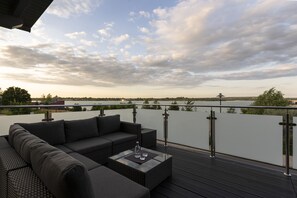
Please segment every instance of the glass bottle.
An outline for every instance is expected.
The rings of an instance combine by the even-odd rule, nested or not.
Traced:
[[[134,151],[134,157],[136,158],[140,158],[141,154],[141,148],[139,144],[139,141],[136,141],[136,145]]]
[[[142,147],[140,147],[140,151],[141,157],[140,155],[140,160],[145,160],[146,156],[142,154],[144,154]]]

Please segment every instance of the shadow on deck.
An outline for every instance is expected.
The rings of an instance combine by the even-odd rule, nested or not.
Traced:
[[[245,163],[240,160],[236,160],[223,156],[219,156],[215,159],[209,158],[209,153],[203,152],[195,152],[170,146],[166,151],[173,156],[173,175],[162,183],[151,192],[151,198],[164,197],[171,197],[175,198],[180,197],[225,197],[229,198],[236,197],[261,197],[274,198],[287,197],[285,198],[297,197],[296,191],[297,189],[297,175],[292,173],[292,177],[287,177],[283,175],[283,169],[278,167],[267,165],[259,165],[259,163]],[[158,145],[156,150],[164,152],[164,148],[162,146]]]

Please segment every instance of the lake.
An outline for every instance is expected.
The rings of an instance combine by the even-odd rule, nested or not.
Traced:
[[[128,102],[126,101],[101,101],[75,101],[67,100],[66,102],[65,100],[65,105],[72,105],[76,104],[83,105],[92,105],[109,104],[113,105],[120,104],[125,104]],[[239,106],[247,106],[251,105],[253,101],[247,100],[236,100],[232,101],[222,101],[222,105]],[[194,105],[219,105],[219,101],[195,101]],[[160,101],[158,102],[162,105],[169,105],[174,101]],[[201,107],[198,108],[193,110],[198,111],[209,111],[209,108]],[[132,102],[137,104],[141,104],[144,102],[142,101],[137,100]],[[178,104],[182,105],[186,103],[186,101],[177,101]],[[226,112],[227,110],[226,108],[222,108],[222,112]],[[219,108],[213,108],[214,111],[219,111]],[[93,107],[90,106],[85,109],[89,110]],[[153,104],[153,101],[149,101],[150,104]],[[237,109],[234,111],[239,112],[241,111]]]

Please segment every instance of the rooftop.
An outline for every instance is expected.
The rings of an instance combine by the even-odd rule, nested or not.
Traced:
[[[25,0],[4,0],[0,1],[0,26],[11,29],[15,28],[26,31],[30,32],[32,27],[35,23],[41,16],[48,7],[52,2],[54,0],[29,0],[31,1]]]

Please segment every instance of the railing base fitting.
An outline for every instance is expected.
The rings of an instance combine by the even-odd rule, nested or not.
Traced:
[[[284,173],[285,176],[290,177],[291,177],[291,176],[290,172],[288,175],[288,173]]]

